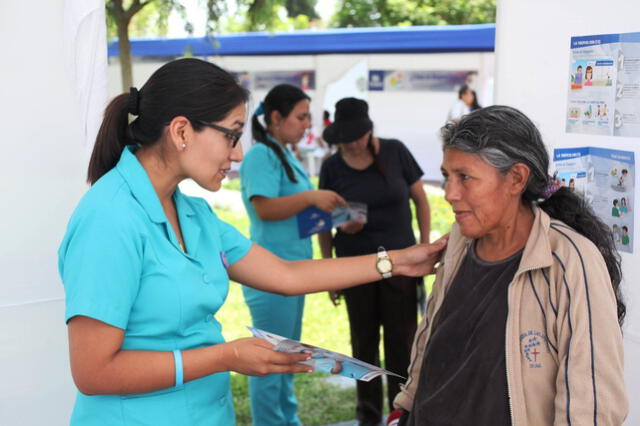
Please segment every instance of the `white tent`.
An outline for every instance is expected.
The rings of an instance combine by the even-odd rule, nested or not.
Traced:
[[[67,425],[75,391],[69,369],[64,311],[64,297],[57,271],[57,248],[72,210],[85,190],[86,152],[98,111],[104,106],[101,58],[105,58],[103,1],[97,0],[51,0],[34,3],[20,0],[4,0],[0,5],[0,34],[3,46],[3,60],[0,72],[3,83],[0,110],[4,130],[3,154],[0,158],[3,207],[1,224],[0,264],[2,287],[0,294],[0,369],[3,379],[0,385],[0,425]],[[575,146],[599,143],[639,152],[637,138],[586,137],[564,133],[565,81],[570,36],[637,31],[638,4],[627,0],[612,0],[604,6],[597,0],[569,0],[562,3],[552,0],[503,0],[499,2],[496,75],[497,101],[520,107],[539,124],[547,140],[558,146]],[[640,289],[633,278],[639,274],[639,253],[623,255],[628,311],[625,333],[627,381],[631,403],[629,425],[640,424],[640,371],[636,362],[640,354]]]

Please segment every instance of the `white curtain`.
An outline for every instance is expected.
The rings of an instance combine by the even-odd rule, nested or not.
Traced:
[[[78,120],[83,136],[83,143],[88,153],[92,150],[96,135],[102,119],[107,97],[107,51],[105,5],[104,0],[64,0],[64,26],[65,58],[69,71],[69,75],[73,83],[80,116]]]

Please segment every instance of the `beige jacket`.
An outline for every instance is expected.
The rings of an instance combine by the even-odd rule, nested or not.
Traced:
[[[563,223],[552,219],[536,206],[534,223],[523,253],[520,265],[508,290],[508,314],[506,328],[506,367],[512,422],[513,426],[575,425],[621,425],[627,414],[628,405],[623,376],[623,348],[621,331],[617,321],[616,302],[604,260],[594,244]],[[427,313],[418,328],[414,342],[408,380],[394,402],[395,407],[410,411],[418,383],[424,350],[432,330],[432,321],[440,307],[471,241],[460,234],[458,226],[454,225],[444,258],[437,270],[435,283],[428,302]]]

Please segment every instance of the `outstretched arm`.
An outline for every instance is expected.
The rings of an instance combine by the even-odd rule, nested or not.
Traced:
[[[376,254],[362,256],[331,259],[290,261],[282,260],[261,247],[254,244],[248,254],[229,268],[228,273],[233,280],[257,289],[284,295],[296,295],[328,290],[337,290],[380,279],[380,275],[375,266],[377,258]],[[388,252],[393,264],[393,275],[424,276],[433,272],[448,239],[448,235],[431,244],[420,244],[401,250],[393,250]]]

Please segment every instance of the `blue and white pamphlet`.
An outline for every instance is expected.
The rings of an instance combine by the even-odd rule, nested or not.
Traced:
[[[303,343],[274,334],[266,331],[251,327],[247,327],[255,337],[265,340],[274,345],[274,350],[279,352],[294,353],[309,353],[311,356],[311,360],[300,362],[300,364],[307,365],[317,371],[344,376],[353,379],[367,382],[377,377],[384,375],[389,375],[404,378],[401,376],[376,366],[342,354],[315,346]]]
[[[366,224],[367,212],[367,206],[361,203],[349,202],[348,207],[340,206],[330,213],[325,212],[314,206],[308,208],[297,214],[297,220],[299,235],[300,238],[305,238],[318,233],[329,230],[343,223],[353,220],[357,220]]]

